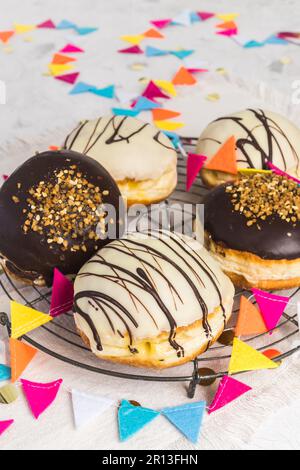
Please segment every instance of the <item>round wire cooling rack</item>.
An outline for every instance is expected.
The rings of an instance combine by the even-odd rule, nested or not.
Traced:
[[[197,385],[210,385],[217,379],[227,374],[228,363],[231,356],[231,347],[239,306],[239,299],[242,294],[250,298],[251,292],[243,290],[236,291],[232,317],[219,340],[205,353],[186,364],[162,371],[135,368],[111,363],[99,360],[83,343],[81,338],[76,329],[71,311],[55,318],[50,322],[23,336],[22,339],[41,351],[68,364],[100,374],[118,378],[143,381],[170,382],[182,382],[188,384],[187,392],[189,399],[194,397]],[[178,154],[178,183],[175,191],[167,201],[158,206],[158,211],[149,210],[138,215],[135,222],[137,229],[147,221],[174,231],[178,228],[173,218],[169,217],[171,205],[180,206],[185,203],[185,212],[188,216],[187,224],[185,220],[185,229],[193,233],[193,222],[196,216],[195,205],[200,204],[203,197],[208,190],[198,177],[189,193],[185,192],[186,172],[186,152],[193,151],[196,139],[192,138],[182,138],[183,147]],[[300,301],[300,287],[282,293],[292,299],[285,310],[279,324],[272,331],[272,336],[268,333],[248,337],[244,340],[258,350],[263,352],[268,349],[279,348],[280,354],[272,360],[279,362],[300,350],[300,342],[295,346],[293,341],[299,330],[295,307],[298,297]],[[51,295],[51,289],[44,287],[30,286],[22,284],[16,281],[3,271],[0,275],[0,290],[3,298],[1,310],[9,310],[9,300],[14,300],[32,308],[45,312],[49,311]],[[6,327],[10,336],[10,321],[6,311],[1,311],[0,316],[0,324]]]

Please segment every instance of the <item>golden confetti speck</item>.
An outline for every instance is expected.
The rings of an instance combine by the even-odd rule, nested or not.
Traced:
[[[143,68],[147,67],[147,64],[143,63],[134,63],[129,66],[131,70],[135,71],[139,71],[145,69]]]
[[[212,93],[207,95],[206,96],[206,100],[213,102],[215,102],[219,100],[220,99],[220,95],[217,93]]]
[[[289,57],[285,56],[281,58],[280,57],[280,61],[279,59],[280,63],[281,63],[285,65],[290,64],[292,61],[293,60]]]

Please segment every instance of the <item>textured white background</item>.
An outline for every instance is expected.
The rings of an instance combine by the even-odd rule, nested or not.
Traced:
[[[82,46],[87,52],[78,56],[78,68],[81,72],[80,79],[101,87],[113,83],[128,90],[139,92],[143,87],[138,81],[142,76],[169,80],[181,63],[174,57],[146,59],[142,56],[124,56],[115,51],[125,45],[118,39],[120,35],[141,33],[147,28],[149,19],[173,17],[184,8],[222,12],[239,11],[238,25],[245,40],[262,39],[279,30],[299,30],[300,5],[298,0],[189,1],[185,0],[63,0],[40,0],[8,1],[0,0],[1,9],[0,30],[9,29],[12,23],[38,23],[50,17],[55,21],[65,18],[84,26],[100,26],[98,32],[81,38],[68,31],[39,30],[27,35],[33,38],[32,42],[25,42],[21,36],[12,40],[13,51],[9,54],[0,49],[0,79],[5,81],[7,86],[7,105],[0,105],[0,173],[10,173],[16,165],[31,156],[34,151],[46,149],[49,144],[60,144],[66,133],[79,119],[96,116],[108,111],[115,102],[90,95],[68,96],[69,86],[43,75],[53,53],[70,41]],[[228,81],[212,72],[200,78],[196,86],[182,92],[168,104],[169,109],[182,110],[182,119],[187,123],[182,135],[197,135],[210,120],[218,115],[245,107],[261,105],[283,112],[300,124],[300,109],[291,103],[292,82],[300,78],[299,48],[295,46],[269,46],[247,50],[240,48],[229,39],[215,35],[213,20],[187,28],[176,27],[165,30],[168,39],[147,41],[153,46],[165,48],[196,48],[198,57],[208,61],[210,70],[224,66],[228,71]],[[202,437],[198,449],[250,448],[295,449],[300,447],[300,398],[299,358],[295,358],[266,385],[265,379],[252,395],[211,418],[205,417]],[[71,408],[68,393],[63,392],[53,406],[36,423],[32,418],[23,399],[10,406],[0,406],[0,419],[15,417],[16,425],[1,438],[0,449],[108,449],[112,448],[181,449],[193,448],[178,432],[160,417],[135,438],[123,445],[118,442],[115,409],[111,409],[84,430],[74,432]],[[180,386],[172,387],[166,385],[122,383],[122,389],[119,382],[74,369],[41,354],[26,373],[26,378],[49,381],[62,376],[68,387],[75,386],[87,392],[111,395],[115,398],[139,399],[145,406],[159,407],[186,401],[184,389]],[[286,56],[292,61],[279,72],[272,71],[271,64]],[[149,64],[142,72],[133,72],[128,65],[138,61]],[[221,100],[215,104],[205,100],[205,96],[213,91],[221,94]],[[245,383],[251,383],[251,378],[245,377]],[[196,399],[204,397],[197,394]]]

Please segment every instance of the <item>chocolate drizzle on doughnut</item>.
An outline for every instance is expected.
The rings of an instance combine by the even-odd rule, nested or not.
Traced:
[[[151,232],[151,236],[159,239],[171,252],[171,256],[155,248],[144,239],[134,238],[128,238],[124,241],[119,240],[107,245],[105,249],[106,253],[110,250],[120,253],[123,260],[125,256],[134,257],[137,266],[134,271],[107,261],[101,251],[92,258],[86,265],[99,265],[100,270],[93,272],[92,270],[79,273],[78,278],[83,277],[104,279],[111,282],[111,296],[99,291],[85,290],[77,292],[74,299],[74,311],[86,321],[92,332],[98,351],[102,350],[101,339],[90,316],[82,310],[81,299],[88,299],[88,303],[97,313],[102,313],[109,322],[111,330],[115,334],[114,318],[121,320],[127,332],[129,340],[129,349],[132,350],[134,329],[139,326],[133,312],[139,312],[143,311],[149,316],[155,327],[158,327],[156,320],[143,299],[143,292],[152,297],[161,312],[167,319],[169,326],[169,332],[168,341],[172,348],[176,351],[179,358],[184,356],[184,349],[176,341],[176,333],[177,323],[171,310],[177,311],[183,301],[171,278],[168,278],[163,268],[164,264],[176,270],[177,275],[182,279],[182,283],[188,284],[194,297],[199,305],[199,319],[202,319],[203,326],[207,339],[207,347],[209,347],[212,337],[212,331],[208,319],[208,307],[201,295],[198,284],[205,288],[213,288],[217,293],[224,316],[225,315],[219,281],[217,276],[201,257],[201,253],[192,250],[184,239],[173,233],[166,237],[162,231]],[[173,307],[167,306],[160,294],[158,288],[153,279],[154,275],[166,283],[173,299]],[[133,308],[129,311],[121,302],[114,297],[114,283],[122,287],[131,300]],[[186,269],[182,268],[176,261],[178,258],[185,263]],[[204,286],[202,273],[207,276],[206,281],[210,284]],[[104,270],[101,274],[101,266],[108,268],[111,271]],[[196,262],[197,269],[191,265]],[[137,289],[140,290],[141,295],[137,295]],[[192,279],[191,273],[197,281]]]

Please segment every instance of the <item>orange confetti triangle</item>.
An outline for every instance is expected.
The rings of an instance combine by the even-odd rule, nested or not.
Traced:
[[[151,28],[144,33],[143,32],[143,36],[149,38],[164,38],[164,35],[160,33],[160,32],[153,28]]]
[[[193,75],[184,67],[181,67],[178,71],[173,78],[172,83],[175,85],[192,85],[196,83],[197,81]]]
[[[52,61],[53,64],[65,64],[71,62],[76,61],[76,58],[71,57],[60,54],[58,54],[58,53],[54,55]]]
[[[18,379],[27,366],[31,361],[34,357],[38,350],[18,340],[10,337],[10,343],[11,365],[11,381],[14,382]]]
[[[233,21],[229,21],[216,25],[217,28],[228,29],[235,29],[237,28],[237,24]]]
[[[204,167],[211,170],[220,171],[231,174],[237,174],[236,149],[236,141],[234,136],[230,136],[225,142],[219,149],[209,162]]]
[[[237,324],[235,330],[235,336],[254,335],[264,333],[268,331],[261,315],[259,311],[246,297],[242,295],[240,301],[240,307],[238,319]]]
[[[267,357],[272,360],[273,359],[281,355],[282,353],[279,351],[275,349],[268,349],[262,352],[266,357]]]
[[[0,34],[0,39],[3,43],[7,43],[10,38],[14,35],[14,31],[1,31]]]
[[[161,108],[154,108],[156,109],[152,109],[152,116],[154,121],[159,121],[164,120],[175,117],[177,117],[182,113],[174,111]]]

